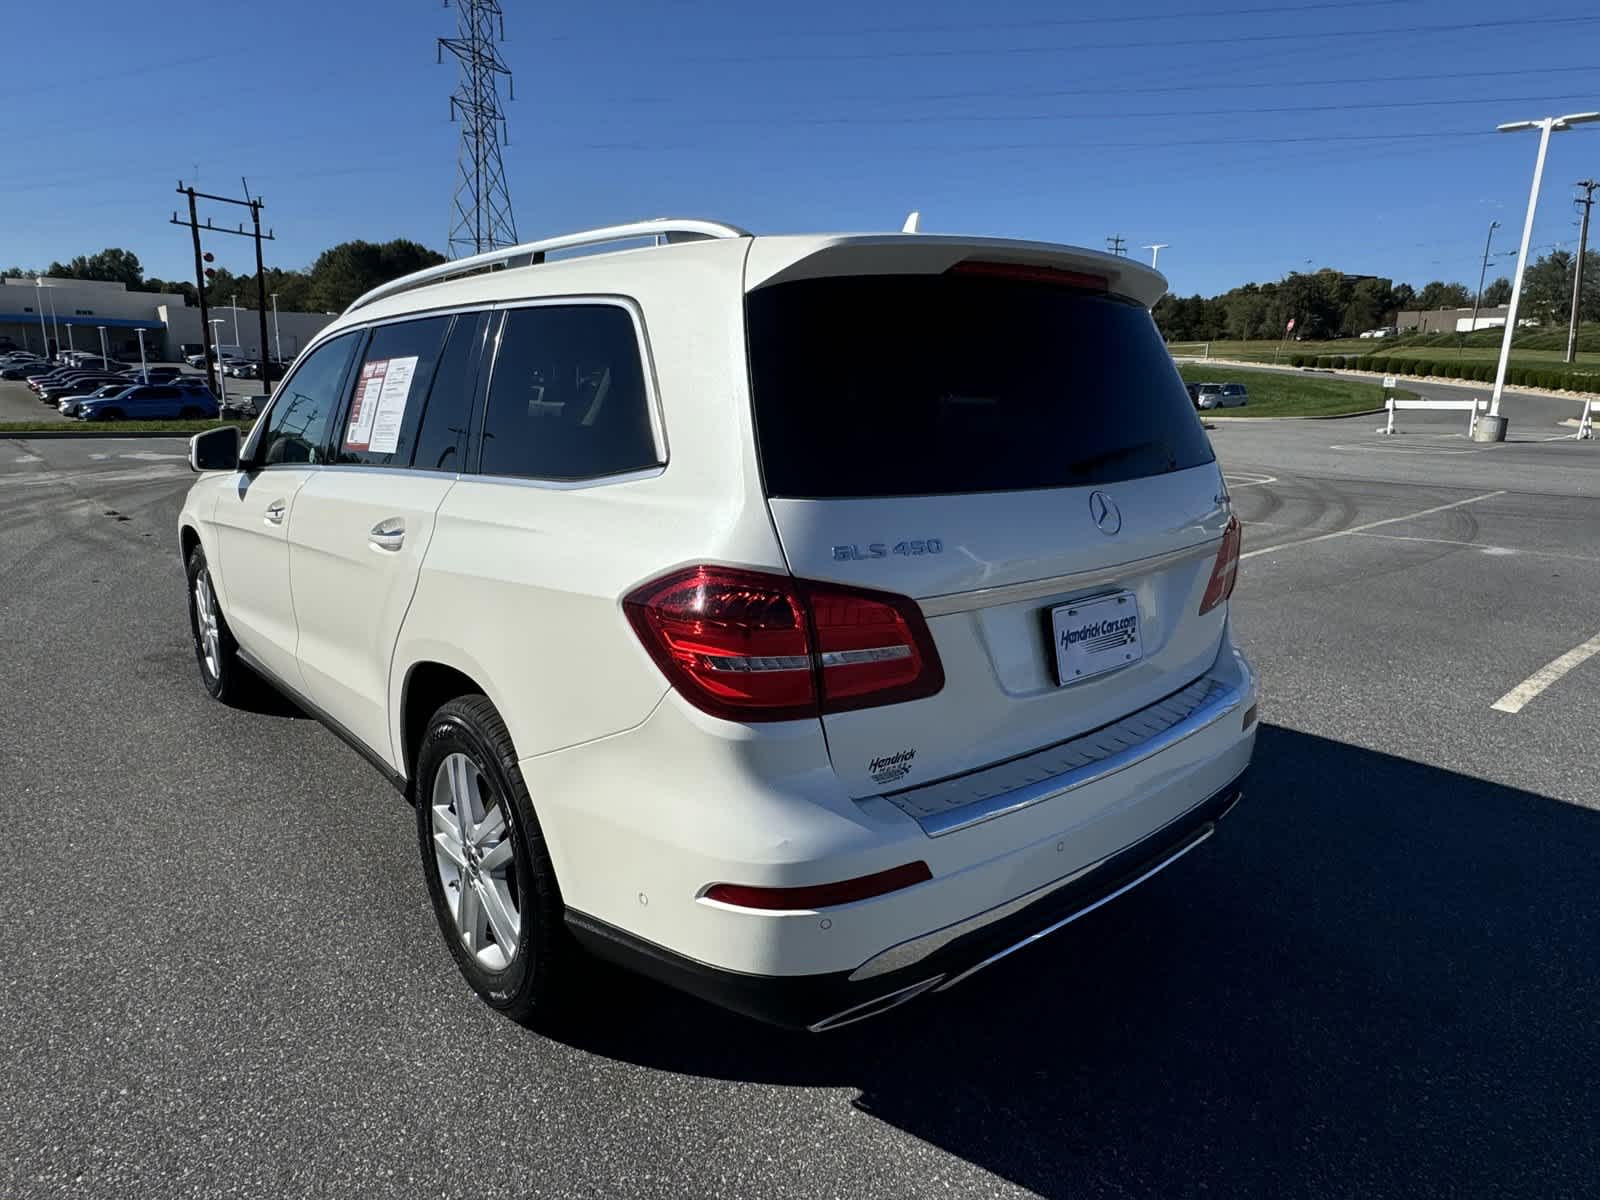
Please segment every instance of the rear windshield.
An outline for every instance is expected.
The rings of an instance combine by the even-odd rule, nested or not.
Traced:
[[[955,494],[1104,484],[1194,467],[1214,458],[1189,396],[1147,310],[1138,304],[1051,283],[974,276],[841,276],[759,288],[747,297],[748,334],[758,442],[768,494],[796,498]]]

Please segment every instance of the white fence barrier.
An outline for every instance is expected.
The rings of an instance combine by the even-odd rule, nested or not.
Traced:
[[[1383,434],[1395,434],[1395,414],[1397,410],[1466,411],[1471,413],[1468,426],[1468,437],[1472,434],[1480,415],[1487,412],[1488,401],[1476,398],[1466,400],[1400,399],[1390,396],[1386,400],[1387,419],[1386,426],[1376,431]]]

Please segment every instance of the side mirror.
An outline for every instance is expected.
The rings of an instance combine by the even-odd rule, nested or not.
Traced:
[[[241,431],[236,425],[229,425],[197,434],[190,438],[189,463],[193,471],[200,472],[222,470],[237,470],[240,462]]]

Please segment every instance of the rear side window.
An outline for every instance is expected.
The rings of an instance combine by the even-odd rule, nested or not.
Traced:
[[[630,313],[618,306],[594,304],[533,307],[507,312],[489,390],[480,470],[485,474],[556,480],[578,480],[630,472],[660,464],[651,425],[638,333]]]
[[[413,466],[424,469],[457,472],[463,470],[479,361],[489,313],[459,315],[449,336],[430,392],[416,439]]]
[[[355,377],[334,462],[378,466],[409,466],[415,437],[453,319],[450,315],[430,318],[387,324],[374,328]]]
[[[340,407],[343,382],[362,335],[347,333],[318,346],[274,395],[259,444],[253,458],[264,465],[287,464],[311,464],[324,462],[336,411]]]
[[[756,290],[747,299],[748,336],[758,440],[768,494],[802,498],[957,494],[1104,484],[1197,466],[1213,460],[1212,450],[1148,310],[1135,303],[1054,283],[1004,278],[903,275],[839,277],[793,282]]]

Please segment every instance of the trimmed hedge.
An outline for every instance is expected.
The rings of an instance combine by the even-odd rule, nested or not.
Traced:
[[[1490,383],[1495,378],[1496,366],[1491,363],[1383,355],[1316,356],[1315,365],[1405,376],[1427,376]],[[1508,369],[1507,382],[1512,386],[1554,390],[1568,390],[1600,392],[1600,371],[1542,366],[1537,367],[1513,366]]]

